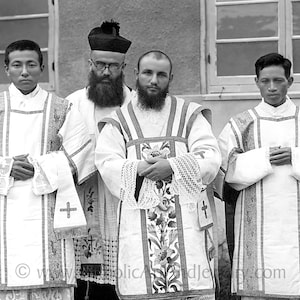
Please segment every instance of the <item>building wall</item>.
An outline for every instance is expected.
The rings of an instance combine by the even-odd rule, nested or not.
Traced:
[[[82,1],[65,0],[59,2],[59,88],[58,92],[63,96],[85,85],[88,68],[89,47],[87,37],[89,32],[93,27],[101,25],[102,21],[113,19],[119,22],[121,27],[120,34],[132,41],[132,45],[127,54],[127,65],[125,71],[126,81],[129,86],[134,87],[135,83],[133,71],[139,56],[150,49],[159,49],[167,53],[174,63],[174,79],[171,92],[175,94],[200,94],[200,70],[199,49],[200,39],[199,35],[200,21],[200,15],[199,0],[187,0],[183,1],[173,0],[164,1],[158,0],[147,1],[149,0],[103,1],[96,0]]]
[[[200,95],[200,0],[186,0],[182,1],[176,0],[130,0],[122,1],[112,0],[108,1],[100,0],[77,1],[69,0],[59,1],[59,54],[58,63],[59,85],[57,92],[62,96],[66,96],[70,93],[85,86],[87,81],[89,51],[90,51],[87,38],[89,32],[93,27],[101,25],[103,21],[113,19],[119,22],[121,27],[120,34],[133,42],[127,54],[125,74],[126,84],[134,88],[135,84],[133,72],[139,56],[150,49],[159,49],[167,53],[173,61],[174,80],[171,84],[170,93],[177,95]],[[214,134],[218,135],[223,127],[231,116],[257,104],[258,100],[220,100],[202,101],[204,105],[212,110]],[[200,96],[195,96],[193,100],[201,102]]]

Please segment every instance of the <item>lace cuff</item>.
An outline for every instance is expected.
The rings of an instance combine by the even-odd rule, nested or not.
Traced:
[[[124,203],[122,203],[125,208],[138,208],[137,203],[134,196],[136,187],[136,181],[138,161],[125,161],[125,162],[122,167],[121,174],[121,181],[120,200]]]
[[[121,176],[121,187],[120,198],[123,203],[123,207],[129,209],[148,209],[157,206],[160,202],[159,197],[155,192],[155,186],[156,182],[146,178],[144,178],[139,194],[138,201],[136,201],[135,196],[136,186],[137,166],[140,161],[126,161],[122,167]]]
[[[171,186],[173,193],[179,195],[180,201],[184,203],[195,203],[199,200],[201,192],[205,190],[206,186],[202,184],[201,174],[199,166],[196,158],[194,154],[190,153],[178,157],[170,158],[169,161],[172,169],[174,173],[172,180],[172,186]]]
[[[156,192],[156,187],[155,189],[156,182],[146,178],[144,178],[143,183],[141,188],[139,197],[138,202],[138,208],[141,209],[147,209],[152,208],[156,206],[160,203],[160,199]]]
[[[13,158],[5,157],[0,157],[0,194],[3,195],[7,195],[8,191],[13,185],[14,179],[10,175],[13,163]]]

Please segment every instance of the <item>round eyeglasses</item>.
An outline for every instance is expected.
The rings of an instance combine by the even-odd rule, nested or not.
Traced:
[[[114,72],[120,69],[124,64],[125,63],[118,64],[120,63],[105,63],[101,61],[95,61],[91,59],[90,60],[99,72],[100,71],[104,71],[107,67],[110,72]]]

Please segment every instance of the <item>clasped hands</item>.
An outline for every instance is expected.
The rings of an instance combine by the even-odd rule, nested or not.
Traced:
[[[291,152],[291,148],[289,147],[284,147],[278,146],[280,147],[270,147],[270,163],[274,165],[280,166],[281,165],[291,164],[292,158]]]
[[[168,160],[164,157],[160,156],[152,157],[151,156],[145,160],[139,162],[137,168],[138,175],[141,176],[145,177],[151,180],[156,181],[165,179],[170,176],[173,172],[173,171]]]
[[[24,180],[22,181],[32,178],[34,175],[34,168],[32,164],[28,161],[28,154],[24,154],[22,155],[14,156],[13,159],[14,160],[13,163],[12,169],[10,175],[11,176],[16,180]]]

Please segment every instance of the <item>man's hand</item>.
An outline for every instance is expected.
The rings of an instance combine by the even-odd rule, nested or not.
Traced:
[[[142,173],[142,172],[151,166],[151,164],[144,160],[141,160],[138,164],[137,168],[137,172],[139,176],[144,176],[140,174]]]
[[[162,180],[170,176],[173,172],[169,162],[167,159],[160,157],[154,157],[146,160],[147,163],[151,164],[148,168],[140,173],[140,176],[143,176],[151,180],[155,181]]]
[[[27,158],[28,154],[26,155],[21,155],[13,157],[14,160],[11,172],[10,176],[11,175],[16,180],[24,180],[22,181],[32,178],[34,175],[34,168],[32,164],[30,163],[29,162]]]
[[[270,151],[270,163],[274,165],[280,166],[281,165],[291,164],[291,148],[289,147],[279,148],[281,147],[272,148],[271,146]]]

